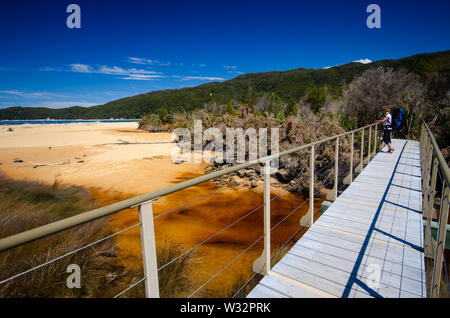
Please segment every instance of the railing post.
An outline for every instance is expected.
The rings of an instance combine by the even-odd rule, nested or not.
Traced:
[[[336,200],[337,199],[338,181],[338,175],[339,155],[339,137],[336,138],[335,153],[335,166],[334,185],[333,189],[327,196],[327,200],[332,201]]]
[[[343,183],[349,185],[352,183],[353,179],[353,170],[354,152],[354,132],[352,132],[351,135],[351,140],[350,145],[351,143],[350,161],[350,170],[348,175],[345,179],[344,177]]]
[[[439,297],[441,278],[443,258],[443,252],[445,247],[446,233],[446,229],[448,217],[449,207],[449,187],[445,182],[441,203],[441,207],[439,220],[439,224],[437,236],[437,241],[435,250],[434,269],[433,267],[432,284],[431,297]]]
[[[431,224],[433,216],[434,203],[436,183],[438,166],[438,162],[437,157],[434,157],[432,166],[431,179],[431,186],[428,190],[429,192],[424,194],[427,198],[425,210],[425,217],[427,221],[425,232],[425,250],[424,248],[425,257],[433,258],[433,250],[435,247],[434,240],[431,235]]]
[[[371,160],[371,154],[372,156],[371,147],[371,138],[372,126],[370,126],[369,129],[368,146],[368,154],[366,160],[366,164],[370,164],[369,163]]]
[[[154,227],[153,216],[152,201],[143,203],[139,207],[139,211],[141,239],[143,262],[145,281],[145,290],[147,298],[159,298],[159,286],[157,266],[157,260]]]
[[[266,275],[269,273],[271,266],[271,235],[270,237],[271,228],[270,197],[270,174],[271,172],[270,161],[265,161],[263,170],[264,176],[264,183],[263,187],[264,193],[263,192],[264,200],[264,249],[262,254],[259,258],[255,260],[252,267],[254,272],[258,273],[262,275]]]
[[[364,152],[364,128],[362,129],[361,146],[361,155],[360,166],[360,170],[359,172],[360,174],[363,170],[363,166]]]
[[[266,161],[264,167],[264,239],[265,261],[265,271],[267,274],[270,270],[271,264],[271,238],[270,234],[271,224],[271,215],[270,210],[271,212],[270,201],[270,174],[271,170],[270,165],[270,161]]]
[[[377,130],[377,125],[378,127],[377,123],[375,126],[374,139],[374,156],[376,155],[378,151],[377,148],[377,137],[378,139]]]
[[[301,219],[300,224],[303,226],[310,227],[313,225],[314,207],[314,182],[315,154],[315,145],[311,145],[310,164],[310,173],[309,194],[309,210],[306,215],[304,215]]]

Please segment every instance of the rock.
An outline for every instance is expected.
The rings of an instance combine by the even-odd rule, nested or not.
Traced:
[[[252,188],[258,187],[257,186],[257,182],[254,180],[253,180],[250,185],[251,187]]]
[[[259,165],[254,166],[253,168],[258,175],[261,175],[263,172],[263,168]]]
[[[245,177],[245,171],[241,170],[237,171],[237,173],[238,177],[243,178]]]
[[[79,160],[79,161],[76,162],[78,163],[84,163],[84,161],[83,160]]]
[[[257,175],[255,171],[256,170],[251,169],[247,169],[249,170],[246,170],[245,175],[248,177],[253,177],[251,176],[255,177]]]
[[[21,163],[24,161],[20,159],[16,159],[15,158],[14,163]]]
[[[11,132],[14,131],[10,126],[7,130],[7,131]]]
[[[239,183],[235,178],[231,177],[227,182],[229,186],[231,186],[235,185]]]
[[[106,282],[109,283],[113,282],[118,276],[117,274],[113,272],[109,272],[106,276],[105,279],[106,277]]]
[[[295,180],[291,180],[289,183],[290,187],[291,186],[297,185],[296,184]]]
[[[283,183],[287,183],[291,181],[293,181],[290,176],[286,170],[287,169],[279,169],[275,174],[275,176],[279,181]]]

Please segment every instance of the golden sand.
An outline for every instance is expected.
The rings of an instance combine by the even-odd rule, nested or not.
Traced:
[[[173,143],[143,144],[154,142],[168,142],[172,140],[171,133],[147,133],[137,130],[137,123],[72,123],[68,124],[56,124],[11,126],[13,131],[7,131],[7,126],[0,126],[0,170],[12,178],[38,180],[50,184],[56,181],[63,184],[79,185],[87,188],[100,207],[204,174],[205,164],[193,163],[173,164],[170,155]],[[182,243],[186,249],[191,248],[262,204],[262,182],[256,188],[250,189],[239,186],[225,191],[156,219],[155,226],[158,241],[169,240]],[[262,208],[251,215],[196,249],[194,276],[199,286],[236,257],[262,235],[263,225]],[[235,279],[242,273],[250,276],[252,263],[262,253],[262,240],[206,286],[209,295],[226,297]],[[154,214],[158,215],[219,190],[211,181],[161,198],[154,203]],[[142,267],[139,229],[135,228],[116,237],[121,265],[133,270]],[[272,188],[272,195],[285,194],[272,202],[272,225],[276,224],[304,200],[300,197],[289,194],[279,188]],[[299,227],[299,220],[309,206],[305,204],[272,233],[272,244],[276,247],[285,242]],[[113,232],[118,231],[138,222],[137,208],[117,213],[109,217]]]

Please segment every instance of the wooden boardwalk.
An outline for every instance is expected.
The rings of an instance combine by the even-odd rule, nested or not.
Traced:
[[[419,142],[394,139],[393,145],[396,151],[392,154],[379,152],[362,172],[291,249],[272,269],[249,294],[249,298],[315,297],[426,297],[425,270],[423,248],[424,244],[423,235],[421,177],[419,149]]]

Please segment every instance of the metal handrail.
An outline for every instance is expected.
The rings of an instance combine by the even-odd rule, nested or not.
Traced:
[[[128,199],[86,212],[23,232],[4,238],[0,239],[0,252],[8,250],[19,246],[48,236],[97,219],[127,209],[134,207],[172,193],[194,186],[212,179],[244,169],[258,164],[262,164],[270,161],[314,146],[341,137],[375,126],[376,128],[377,122],[360,128],[323,139],[278,153],[245,163],[239,164],[173,185],[153,191]]]
[[[446,162],[438,146],[432,133],[427,124],[423,122],[421,134],[421,163],[423,202],[422,206],[423,210],[423,215],[426,221],[425,236],[425,247],[424,252],[426,257],[433,259],[433,264],[432,275],[428,297],[439,297],[442,270],[442,266],[445,261],[443,248],[446,240],[446,231],[449,209],[450,171]],[[431,225],[433,218],[433,214],[435,199],[438,172],[439,170],[442,183],[442,197],[440,201],[440,210],[438,224],[438,232],[435,240],[431,232]]]
[[[440,149],[436,142],[434,137],[431,131],[428,126],[424,121],[423,123],[431,143],[432,149],[437,158],[438,164],[445,180],[446,184],[449,185],[450,183],[450,170],[445,159],[444,158]]]

